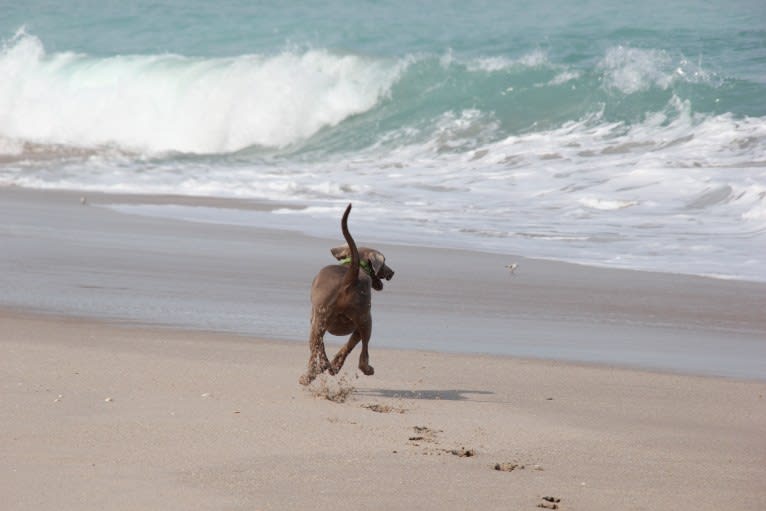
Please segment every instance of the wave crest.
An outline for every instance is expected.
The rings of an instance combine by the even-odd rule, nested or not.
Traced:
[[[603,122],[638,126],[663,111],[674,97],[694,105],[696,113],[712,116],[730,112],[738,116],[753,109],[738,106],[740,94],[749,94],[755,85],[728,81],[730,87],[722,88],[719,76],[665,50],[610,47],[598,62],[562,63],[552,58],[548,50],[537,49],[517,55],[465,56],[426,54],[381,58],[335,53],[322,49],[287,50],[271,55],[253,54],[222,58],[196,58],[169,54],[96,57],[70,52],[47,53],[40,39],[21,30],[0,49],[0,81],[0,155],[26,153],[25,146],[82,148],[152,155],[175,152],[197,154],[226,154],[248,150],[245,156],[349,153],[371,147],[413,146],[438,137],[437,147],[447,151],[464,150],[525,133],[552,130],[597,114]],[[444,128],[454,120],[460,120],[455,126]]]
[[[615,89],[625,94],[632,94],[646,91],[654,87],[664,90],[668,89],[678,82],[693,84],[707,84],[715,87],[720,86],[721,81],[715,74],[705,70],[700,64],[695,64],[684,57],[674,58],[665,50],[649,49],[640,49],[621,46],[617,46],[607,50],[604,57],[598,64],[603,73],[604,86],[608,89]]]
[[[0,54],[0,101],[0,137],[39,144],[58,144],[88,147],[113,145],[140,152],[179,152],[201,154],[234,152],[250,146],[283,147],[307,139],[325,127],[336,125],[349,117],[369,110],[385,97],[407,63],[347,55],[339,56],[324,50],[310,50],[300,53],[287,51],[273,56],[249,55],[227,58],[192,58],[175,55],[121,56],[98,58],[72,53],[47,54],[40,40],[22,30],[4,46]]]

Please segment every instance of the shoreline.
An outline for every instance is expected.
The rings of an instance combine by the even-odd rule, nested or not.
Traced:
[[[766,367],[766,317],[766,283],[601,268],[488,253],[376,243],[398,275],[373,297],[374,321],[372,347],[507,355],[516,357],[594,363],[652,370],[746,378],[764,378]],[[341,242],[284,231],[174,220],[119,213],[101,204],[108,201],[164,201],[168,198],[89,194],[85,206],[80,201],[82,193],[11,188],[0,188],[0,212],[7,221],[0,234],[6,239],[7,257],[0,264],[5,292],[0,298],[0,307],[189,329],[228,332],[303,343],[308,333],[308,288],[313,275],[322,265],[334,263],[328,250]],[[511,261],[520,264],[513,276],[503,267]],[[221,200],[222,206],[238,208],[243,204]],[[361,244],[369,238],[361,231],[355,235]],[[329,343],[343,341],[328,335]]]
[[[422,348],[399,348],[371,344],[370,351],[381,352],[399,355],[461,357],[476,359],[494,359],[511,363],[538,365],[542,367],[569,367],[581,370],[614,371],[641,374],[649,376],[688,378],[757,384],[766,384],[766,377],[725,375],[721,374],[692,372],[675,369],[667,369],[624,363],[590,361],[515,355],[511,354],[438,350]],[[236,343],[253,343],[265,345],[279,345],[292,349],[297,346],[308,353],[308,341],[293,339],[267,338],[243,332],[221,331],[157,323],[144,323],[125,319],[88,316],[77,316],[46,311],[38,311],[0,306],[0,319],[47,323],[84,324],[97,325],[105,329],[114,328],[125,331],[167,333],[172,336],[213,337]],[[344,344],[345,338],[328,336],[325,340],[328,357]],[[349,357],[344,371],[350,373],[349,367],[354,368],[359,349],[355,349]],[[324,373],[324,378],[331,378],[329,374]],[[363,373],[358,373],[355,377],[361,377]]]
[[[175,207],[183,209],[188,213],[196,210],[217,211],[237,211],[259,216],[278,210],[289,210],[300,211],[309,207],[284,201],[198,195],[177,195],[165,193],[150,194],[139,192],[111,192],[88,190],[55,188],[49,189],[28,188],[15,185],[10,186],[15,189],[47,193],[58,193],[76,196],[81,200],[125,214],[160,220],[177,221],[263,230],[288,232],[294,235],[317,239],[331,239],[335,235],[336,225],[332,222],[317,232],[311,232],[296,225],[297,221],[287,222],[273,226],[262,220],[232,220],[232,216],[225,219],[214,220],[204,213],[191,214],[159,212],[154,208]],[[523,256],[485,247],[477,248],[411,240],[395,242],[376,240],[378,244],[391,246],[419,248],[432,250],[463,251],[489,255],[503,255],[517,258],[598,269],[731,281],[744,282],[766,285],[766,279],[754,279],[741,276],[710,273],[685,273],[667,270],[626,267],[562,258],[533,255]],[[327,218],[320,220],[326,223]]]

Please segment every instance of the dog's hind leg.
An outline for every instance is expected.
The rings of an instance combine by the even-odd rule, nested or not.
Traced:
[[[348,355],[355,347],[361,339],[362,337],[358,330],[355,330],[350,337],[347,343],[339,349],[332,362],[331,366],[335,373],[339,372],[342,367],[343,366]]]
[[[316,378],[317,375],[327,369],[332,374],[336,374],[327,357],[323,338],[326,331],[326,318],[323,311],[312,311],[311,330],[309,342],[310,346],[310,356],[309,358],[307,372],[299,378],[300,385],[307,385]]]
[[[362,346],[362,351],[359,360],[359,368],[364,374],[369,376],[374,374],[374,368],[369,363],[369,357],[368,346],[371,334],[372,325],[370,321],[360,328],[359,330],[361,334]]]

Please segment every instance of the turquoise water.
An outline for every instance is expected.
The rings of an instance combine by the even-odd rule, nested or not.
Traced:
[[[334,235],[340,206],[352,200],[361,226],[384,240],[481,249],[612,266],[766,280],[766,23],[765,2],[650,2],[629,6],[619,2],[460,2],[297,2],[268,4],[256,2],[32,2],[0,4],[0,183],[35,187],[244,197],[290,203],[304,208],[230,218],[211,211],[195,211],[198,220],[274,225]]]

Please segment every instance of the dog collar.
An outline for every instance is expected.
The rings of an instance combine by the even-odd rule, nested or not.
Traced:
[[[362,260],[360,258],[360,266],[370,277],[374,277],[373,271],[368,261]],[[339,264],[344,265],[349,265],[351,262],[351,256],[343,259],[339,260]]]

